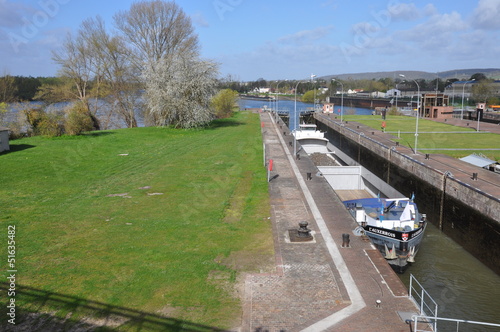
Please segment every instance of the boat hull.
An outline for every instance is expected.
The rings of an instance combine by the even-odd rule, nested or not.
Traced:
[[[380,251],[394,271],[401,274],[405,272],[409,265],[411,265],[411,260],[410,256],[415,257],[420,248],[421,242],[425,232],[426,224],[425,222],[421,227],[409,232],[403,232],[368,226],[363,227],[365,235],[369,238],[375,247]],[[395,250],[395,258],[389,258],[392,250]],[[387,251],[387,250],[389,250],[389,256]]]

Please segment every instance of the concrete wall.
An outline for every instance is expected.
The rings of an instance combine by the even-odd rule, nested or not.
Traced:
[[[500,199],[487,194],[424,164],[406,155],[400,153],[372,139],[368,136],[362,135],[351,129],[336,125],[332,128],[318,121],[318,128],[326,133],[325,137],[344,154],[348,156],[407,197],[414,195],[420,211],[427,214],[429,220],[461,245],[468,251],[500,275]]]
[[[0,127],[0,152],[8,150],[10,150],[9,143],[9,132],[7,128],[4,128]]]

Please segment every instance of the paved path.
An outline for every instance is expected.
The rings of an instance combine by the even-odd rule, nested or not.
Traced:
[[[408,299],[406,289],[396,275],[381,256],[366,239],[354,236],[352,232],[356,225],[335,193],[323,177],[317,175],[317,169],[307,155],[302,154],[299,161],[292,157],[291,136],[284,124],[267,113],[261,113],[263,139],[266,147],[266,160],[273,159],[273,167],[269,187],[277,267],[274,274],[249,275],[246,280],[243,325],[243,331],[405,331],[409,331],[409,326],[399,317],[398,312],[416,312],[416,306]],[[315,240],[307,243],[291,243],[287,230],[298,228],[299,221],[308,221]],[[350,248],[341,248],[343,233],[350,234]],[[312,180],[307,180],[306,173],[312,173]],[[376,300],[381,300],[381,306],[377,307]]]

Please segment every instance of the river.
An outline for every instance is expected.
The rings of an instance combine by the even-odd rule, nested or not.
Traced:
[[[305,103],[298,101],[285,99],[282,100],[278,99],[277,106],[275,101],[268,101],[245,99],[239,99],[239,105],[240,109],[257,108],[263,108],[274,109],[278,108],[280,111],[284,111],[290,114],[297,112],[297,114],[310,111],[314,109],[314,104],[310,103]],[[372,114],[373,110],[364,108],[348,107],[344,106],[343,114],[346,115],[350,114],[363,115],[368,115]],[[296,126],[297,121],[293,121],[294,117],[292,117],[290,128],[292,131]],[[337,105],[335,107],[335,112],[340,115],[341,111],[341,106]],[[317,104],[317,108],[322,106],[322,104]]]

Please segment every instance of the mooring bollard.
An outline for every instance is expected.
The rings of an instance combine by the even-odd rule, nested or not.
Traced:
[[[306,179],[308,180],[312,180],[312,173],[311,172],[307,172],[306,175]]]
[[[308,238],[312,237],[310,233],[312,231],[306,227],[308,226],[308,221],[301,221],[300,223],[299,221],[298,237],[303,238]]]
[[[343,235],[342,233],[342,246],[343,248],[351,246],[350,245],[350,241],[349,234],[344,233]]]

